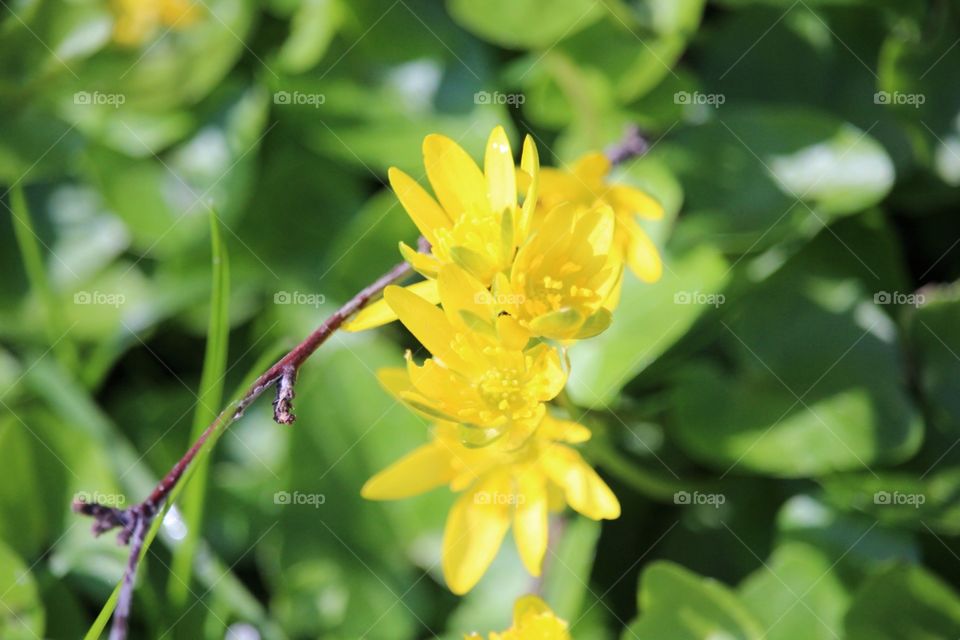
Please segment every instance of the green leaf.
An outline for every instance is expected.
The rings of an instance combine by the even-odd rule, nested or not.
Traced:
[[[917,359],[918,380],[932,424],[948,435],[960,434],[960,340],[960,331],[955,320],[960,309],[960,286],[956,285],[944,288],[926,288],[914,294],[906,294],[903,300],[918,306],[908,314],[908,338]]]
[[[464,27],[488,41],[510,48],[530,48],[551,47],[558,41],[588,26],[603,15],[603,5],[589,0],[555,0],[545,12],[543,4],[535,0],[487,0],[483,2],[475,2],[471,0],[447,0],[447,8],[453,18]]]
[[[341,23],[343,15],[343,9],[338,0],[302,0],[291,20],[291,31],[278,53],[276,59],[279,70],[289,73],[301,73],[310,69],[322,58]]]
[[[948,584],[919,566],[909,565],[894,565],[870,580],[859,589],[845,620],[846,638],[850,640],[933,640],[941,638],[954,638],[960,636],[960,597]]]
[[[843,575],[859,577],[872,573],[878,565],[893,561],[916,562],[920,558],[919,546],[908,532],[879,526],[876,519],[835,509],[824,501],[799,493],[785,503],[777,516],[776,524],[782,543],[800,543],[814,547],[823,552]]]
[[[704,0],[648,0],[637,4],[636,15],[624,6],[624,10],[618,12],[610,11],[602,21],[598,21],[560,43],[556,50],[566,55],[584,72],[595,72],[605,77],[617,101],[621,104],[626,104],[644,95],[668,75],[676,75],[672,68],[685,49],[689,38],[697,31],[705,3]],[[597,41],[605,43],[601,48],[596,46]],[[626,3],[610,2],[609,6]],[[568,95],[568,99],[575,100],[574,96]]]
[[[17,552],[29,558],[39,551],[43,543],[45,531],[44,513],[36,504],[39,493],[45,487],[41,484],[33,448],[39,436],[28,431],[30,427],[20,419],[9,415],[0,421],[0,465],[8,481],[0,482],[0,539],[8,544]]]
[[[907,127],[912,138],[914,155],[919,164],[932,170],[939,180],[933,187],[949,195],[944,186],[955,187],[960,185],[960,161],[957,156],[960,145],[960,87],[952,81],[953,71],[960,62],[960,53],[954,45],[958,38],[958,8],[955,4],[942,7],[936,28],[929,28],[919,20],[913,22],[901,21],[902,27],[889,32],[880,52],[878,68],[878,90],[875,99]],[[924,194],[918,193],[919,198],[925,198]]]
[[[731,590],[721,583],[698,575],[672,563],[659,561],[649,565],[641,575],[638,599],[639,615],[622,636],[623,640],[630,638],[637,640],[710,640],[717,638],[736,640],[760,640],[763,636],[763,629],[759,623]]]
[[[622,387],[641,371],[650,365],[687,331],[701,314],[714,308],[711,301],[722,300],[721,291],[729,275],[727,262],[719,252],[709,245],[704,245],[679,256],[665,255],[665,271],[661,279],[653,284],[642,283],[629,274],[625,274],[621,301],[615,313],[611,327],[597,338],[579,343],[571,350],[572,367],[567,389],[578,405],[589,407],[607,406],[615,401]]]
[[[155,155],[145,148],[141,136],[126,141],[129,147],[118,144],[91,148],[83,166],[89,180],[96,184],[107,206],[127,224],[134,249],[156,256],[170,256],[197,244],[196,239],[205,237],[208,210],[214,209],[227,225],[235,221],[248,196],[267,117],[268,95],[264,87],[257,85],[247,87],[230,84],[219,90],[208,103],[194,135],[159,155]]]
[[[885,525],[902,528],[911,528],[924,532],[928,530],[940,531],[950,535],[960,535],[960,469],[950,466],[935,472],[936,462],[930,466],[920,464],[921,472],[893,472],[838,474],[821,480],[828,500],[839,508],[853,508],[866,514]],[[935,453],[938,458],[944,453],[943,448],[938,448]]]
[[[891,254],[872,250],[885,242],[885,232],[858,218],[821,234],[760,285],[725,307],[715,356],[694,362],[678,377],[673,396],[676,441],[692,456],[724,472],[734,469],[791,478],[900,462],[914,453],[922,442],[923,424],[903,381],[906,375],[897,328],[874,302],[877,290],[897,277]]]
[[[673,139],[654,150],[677,174],[685,188],[687,213],[703,234],[724,250],[746,253],[763,249],[786,239],[812,236],[835,218],[861,211],[879,202],[892,188],[895,168],[883,147],[864,131],[819,112],[806,109],[720,107],[715,121],[679,131]],[[706,157],[725,158],[721,163],[702,161]]]
[[[37,586],[30,570],[12,550],[0,542],[0,636],[7,640],[33,640],[44,637],[45,614],[38,596]]]
[[[574,517],[566,521],[566,526],[555,549],[549,549],[546,559],[542,591],[544,599],[558,616],[573,624],[581,617],[584,602],[588,595],[594,597],[589,585],[601,527],[600,523],[583,517]]]
[[[820,551],[808,545],[797,543],[787,543],[778,546],[764,566],[746,578],[738,589],[742,601],[752,612],[763,627],[766,638],[770,640],[792,640],[799,638],[814,640],[833,640],[842,636],[843,617],[849,604],[850,597],[840,578],[833,570],[833,562]]]
[[[212,277],[209,321],[206,347],[191,436],[191,442],[197,439],[216,418],[223,401],[223,389],[227,360],[229,333],[229,302],[230,284],[228,256],[220,231],[220,222],[215,212],[211,212]],[[174,552],[167,587],[168,596],[176,609],[183,607],[189,595],[194,558],[200,537],[207,486],[209,459],[195,463],[194,479],[186,490],[181,505],[183,519],[187,525],[187,535]]]

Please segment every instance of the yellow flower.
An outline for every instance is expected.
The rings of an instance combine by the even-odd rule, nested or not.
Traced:
[[[482,448],[471,448],[461,443],[455,424],[437,423],[433,441],[415,450],[369,480],[362,489],[362,495],[367,499],[388,500],[409,497],[443,485],[462,493],[451,510],[445,528],[442,554],[444,575],[451,591],[462,595],[474,587],[493,560],[512,522],[515,543],[525,566],[533,576],[539,575],[547,546],[549,511],[558,511],[567,505],[590,519],[614,519],[620,516],[620,505],[611,490],[570,444],[582,443],[590,438],[590,431],[578,423],[558,419],[547,413],[533,435],[518,449],[509,448],[503,440]]]
[[[662,263],[656,247],[637,221],[636,216],[645,219],[659,219],[663,217],[663,210],[660,204],[647,194],[630,186],[617,184],[607,185],[605,180],[611,168],[610,160],[600,153],[590,153],[580,158],[574,165],[572,171],[550,168],[540,170],[538,192],[540,206],[536,218],[542,221],[557,204],[569,202],[589,207],[601,203],[609,205],[616,215],[616,224],[614,245],[636,276],[647,282],[653,282],[659,279],[662,273]]]
[[[514,606],[513,625],[507,630],[501,633],[491,633],[488,640],[570,640],[567,622],[556,616],[543,600],[534,595],[527,595],[518,599]],[[481,636],[477,634],[466,635],[464,640],[481,640]]]
[[[530,135],[524,140],[520,170],[515,166],[509,141],[503,128],[499,126],[492,131],[487,144],[483,172],[463,149],[449,138],[436,134],[428,135],[423,142],[423,155],[428,178],[436,195],[436,199],[407,174],[394,167],[388,173],[391,185],[402,205],[431,247],[430,254],[420,253],[401,241],[399,250],[407,262],[428,280],[407,287],[434,304],[440,301],[434,280],[444,265],[457,264],[488,288],[496,274],[508,271],[516,253],[517,245],[525,237],[536,208],[539,162],[537,151]],[[377,300],[344,324],[344,330],[355,332],[377,327],[395,320],[396,316],[384,300]],[[517,202],[518,179],[525,185],[522,205]]]
[[[389,369],[381,372],[380,377],[386,387],[410,407],[432,419],[449,421],[461,425],[464,440],[475,445],[485,444],[509,432],[511,443],[516,447],[537,427],[546,411],[545,402],[557,397],[567,378],[557,349],[543,343],[528,346],[530,335],[510,316],[498,315],[496,306],[485,299],[474,295],[474,290],[485,291],[477,280],[455,265],[446,265],[439,274],[438,287],[443,305],[442,310],[407,289],[394,286],[385,290],[385,300],[401,321],[434,356],[418,366],[408,351],[406,370]]]
[[[581,339],[595,336],[609,326],[614,295],[618,290],[623,266],[614,247],[614,213],[610,207],[604,204],[588,209],[568,203],[556,206],[546,216],[535,232],[519,250],[509,275],[500,274],[493,285],[494,298],[504,303],[502,309],[516,319],[534,335],[560,340]]]
[[[491,133],[486,148],[483,172],[459,145],[445,136],[433,134],[426,137],[423,144],[424,162],[428,179],[437,198],[431,197],[412,177],[393,167],[389,171],[390,182],[401,203],[431,247],[430,255],[420,254],[404,243],[400,244],[401,252],[414,268],[427,277],[436,277],[441,265],[455,263],[488,286],[496,274],[510,268],[523,219],[530,217],[536,204],[536,190],[539,162],[535,146],[528,135],[524,142],[521,165],[529,183],[523,205],[518,207],[517,172],[509,141],[503,128],[498,126]]]
[[[121,45],[132,46],[140,45],[152,37],[159,27],[164,26],[172,29],[185,27],[195,22],[199,14],[196,4],[186,0],[113,0],[113,9],[116,19],[114,27],[114,40]]]

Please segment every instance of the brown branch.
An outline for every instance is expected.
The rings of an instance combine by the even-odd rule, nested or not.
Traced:
[[[229,427],[270,386],[276,386],[276,398],[273,403],[275,421],[282,424],[291,424],[296,419],[293,410],[294,386],[299,368],[349,317],[364,307],[388,286],[405,278],[412,273],[411,267],[405,262],[397,265],[362,290],[329,317],[311,334],[253,382],[241,399],[225,408],[197,439],[183,456],[168,472],[144,501],[132,507],[120,509],[96,503],[75,501],[72,506],[74,511],[94,518],[93,531],[95,537],[119,527],[118,543],[130,546],[130,553],[119,594],[110,636],[110,640],[124,640],[127,635],[134,586],[141,553],[147,533],[167,498],[180,481],[189,466],[214,434]],[[429,250],[429,246],[421,237],[420,244],[421,251]]]

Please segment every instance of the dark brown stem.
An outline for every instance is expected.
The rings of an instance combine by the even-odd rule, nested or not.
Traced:
[[[183,456],[168,472],[144,501],[130,508],[119,509],[96,503],[76,501],[72,505],[74,511],[94,518],[93,531],[95,537],[119,527],[118,543],[130,545],[130,553],[118,598],[110,640],[126,640],[136,575],[145,539],[155,517],[192,462],[214,434],[227,428],[270,386],[276,385],[276,398],[274,402],[274,420],[282,424],[292,424],[295,419],[293,411],[294,386],[299,368],[349,317],[364,307],[388,286],[405,278],[413,272],[406,262],[397,265],[362,290],[329,317],[311,334],[253,382],[241,399],[225,408],[197,439]],[[421,237],[420,251],[430,250]]]

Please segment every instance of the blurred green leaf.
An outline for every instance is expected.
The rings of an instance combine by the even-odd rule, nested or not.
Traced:
[[[638,598],[639,615],[622,636],[623,640],[634,638],[638,640],[661,640],[668,637],[674,640],[708,640],[719,637],[741,640],[759,640],[763,635],[763,628],[732,591],[722,584],[707,578],[703,578],[673,563],[661,561],[649,564],[641,576]]]
[[[877,203],[889,192],[894,180],[894,166],[884,149],[865,132],[813,110],[760,108],[750,109],[719,105],[715,121],[682,130],[654,150],[654,154],[661,154],[683,183],[688,214],[715,245],[725,250],[749,253],[790,238],[811,236],[837,217],[854,213]],[[716,158],[706,163],[702,158]]]
[[[899,28],[890,32],[880,52],[878,70],[879,74],[876,100],[908,126],[916,160],[933,171],[942,183],[954,187],[960,185],[960,162],[957,158],[960,147],[960,88],[952,81],[953,71],[960,62],[960,53],[954,46],[960,32],[960,8],[954,3],[945,3],[932,11],[925,25],[901,20]]]
[[[949,434],[957,434],[960,430],[960,350],[960,332],[954,319],[960,308],[960,287],[955,285],[945,288],[927,288],[902,298],[902,302],[913,302],[915,307],[908,314],[908,338],[917,359],[918,382],[924,395],[925,403],[932,425]]]
[[[569,56],[575,65],[583,69],[592,69],[605,77],[619,102],[625,104],[642,96],[664,78],[675,73],[672,68],[684,50],[688,39],[697,30],[705,0],[645,0],[629,4],[619,1],[606,3],[608,7],[621,6],[620,10],[609,9],[604,20],[598,21],[560,43],[557,49]],[[596,42],[603,42],[605,46],[597,47]]]
[[[343,10],[338,0],[301,0],[291,20],[291,29],[290,34],[277,54],[276,60],[279,70],[288,73],[301,73],[316,65],[326,51],[341,22]]]
[[[802,544],[788,543],[778,546],[764,566],[746,578],[737,590],[741,599],[764,628],[766,638],[773,640],[792,640],[798,638],[808,638],[812,640],[827,640],[841,637],[843,620],[850,598],[839,576],[833,572],[833,562],[815,548]]]
[[[597,338],[577,344],[571,351],[572,366],[568,389],[578,405],[592,407],[606,406],[616,401],[620,389],[638,373],[653,362],[689,329],[699,316],[710,309],[708,300],[718,300],[729,271],[723,256],[712,247],[705,245],[680,256],[665,255],[665,271],[662,278],[654,284],[641,283],[630,274],[625,274],[621,301],[611,327]]]
[[[544,6],[536,0],[489,0],[485,2],[473,2],[469,0],[447,0],[447,7],[453,18],[466,28],[485,39],[507,47],[518,48],[534,48],[551,47],[558,41],[588,26],[603,15],[603,4],[587,0],[556,0],[550,4],[549,11],[544,11]]]
[[[835,569],[847,577],[853,576],[859,578],[870,573],[880,564],[893,561],[917,562],[919,558],[919,547],[909,533],[880,526],[875,519],[861,515],[846,513],[830,506],[824,501],[799,493],[785,503],[777,516],[777,528],[782,542],[796,542],[815,547],[823,552],[835,565]]]
[[[580,618],[583,611],[583,605],[589,594],[593,596],[589,583],[601,527],[599,522],[582,517],[572,517],[567,521],[555,550],[550,550],[545,561],[545,575],[542,588],[543,598],[557,615],[572,624]]]
[[[877,521],[889,526],[917,529],[921,532],[938,531],[951,535],[960,535],[960,470],[951,468],[935,471],[935,464],[914,472],[895,472],[840,474],[821,479],[828,501],[842,508],[852,508],[865,513]]]
[[[38,493],[43,487],[38,476],[38,461],[34,460],[33,450],[38,438],[21,419],[13,416],[5,416],[0,421],[0,465],[7,477],[17,481],[0,483],[0,539],[24,557],[32,557],[42,546],[47,528],[44,518],[45,514],[36,504]]]
[[[909,565],[894,565],[866,582],[855,595],[845,623],[846,632],[845,637],[851,640],[881,640],[935,638],[952,638],[960,635],[960,599],[955,591],[947,584],[921,567]]]
[[[108,206],[128,224],[135,249],[153,256],[173,255],[187,247],[197,246],[196,239],[204,237],[209,209],[215,209],[225,225],[232,224],[248,196],[256,152],[264,134],[267,111],[267,94],[261,87],[231,86],[220,91],[200,127],[191,138],[157,157],[133,159],[126,154],[106,148],[92,148],[86,166]],[[133,134],[129,142],[142,150],[143,142]]]
[[[6,640],[28,640],[44,637],[45,615],[38,596],[36,584],[30,570],[13,551],[0,543],[0,634]]]
[[[896,326],[880,309],[883,283],[895,282],[897,271],[893,256],[881,249],[887,230],[865,227],[853,219],[839,231],[825,231],[760,285],[725,308],[719,344],[724,357],[707,359],[690,365],[678,379],[673,398],[676,421],[672,432],[686,452],[726,473],[735,469],[788,477],[797,477],[899,462],[911,456],[921,444],[923,425],[905,386],[901,344]],[[838,251],[846,254],[826,264],[821,257]]]

